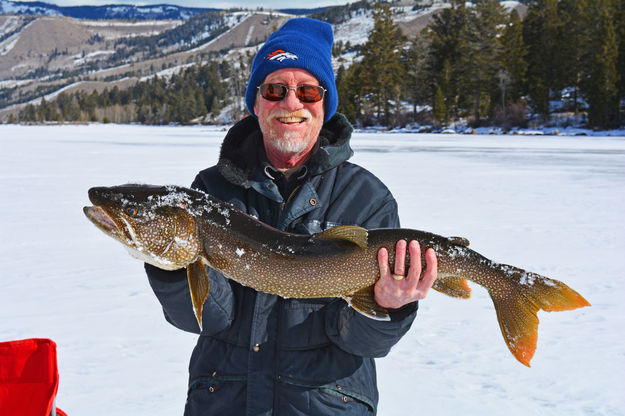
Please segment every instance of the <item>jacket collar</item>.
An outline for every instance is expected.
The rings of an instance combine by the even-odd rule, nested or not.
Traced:
[[[254,171],[259,165],[260,156],[259,152],[264,151],[262,145],[262,134],[257,119],[249,115],[237,123],[229,130],[222,144],[218,164],[219,171],[224,178],[236,185],[248,188],[252,185]],[[320,133],[318,150],[310,157],[306,164],[310,176],[318,175],[337,166],[351,157],[353,153],[349,143],[353,129],[343,114],[337,113],[328,121],[324,124]]]

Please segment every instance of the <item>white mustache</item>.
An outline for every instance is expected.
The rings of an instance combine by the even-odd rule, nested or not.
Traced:
[[[309,111],[303,109],[294,112],[290,112],[282,110],[278,110],[269,114],[273,118],[291,118],[289,117],[304,118],[308,119],[312,118],[312,116]]]

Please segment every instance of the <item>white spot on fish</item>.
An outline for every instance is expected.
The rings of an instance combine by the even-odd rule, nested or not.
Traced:
[[[239,257],[243,256],[244,253],[245,255],[245,250],[242,248],[237,248],[235,252],[236,252],[237,256]]]

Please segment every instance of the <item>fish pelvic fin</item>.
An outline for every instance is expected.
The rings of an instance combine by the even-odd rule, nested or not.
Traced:
[[[390,317],[387,310],[376,303],[374,297],[374,286],[372,285],[362,289],[352,294],[342,297],[346,300],[348,304],[358,312],[374,320],[389,321]]]
[[[509,349],[518,361],[529,367],[536,348],[539,319],[536,313],[541,309],[548,312],[570,310],[591,305],[588,301],[575,291],[562,282],[509,266],[502,266],[507,281],[512,282],[512,286],[506,290],[494,289],[489,289],[503,336]]]
[[[435,281],[432,288],[440,292],[452,297],[467,299],[471,297],[471,289],[468,284],[467,279],[459,277],[454,276],[450,277],[445,277],[439,276]]]
[[[199,325],[201,332],[202,328],[202,317],[203,305],[209,294],[209,281],[208,274],[204,262],[201,258],[187,266],[187,273],[189,288],[195,316]]]
[[[337,226],[314,235],[320,238],[347,241],[356,245],[366,251],[368,244],[368,232],[365,228],[357,226]]]

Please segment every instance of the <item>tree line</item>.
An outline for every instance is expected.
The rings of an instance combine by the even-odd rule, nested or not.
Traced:
[[[493,124],[508,127],[526,125],[528,115],[534,114],[543,122],[548,121],[556,100],[566,105],[558,111],[576,114],[585,113],[590,127],[607,128],[619,125],[623,122],[622,104],[625,99],[625,0],[531,0],[523,20],[515,10],[510,13],[496,0],[475,0],[470,7],[462,0],[452,0],[451,6],[436,14],[427,28],[414,39],[406,40],[397,26],[393,23],[388,5],[379,5],[374,12],[374,27],[359,53],[359,60],[347,68],[341,67],[338,72],[340,94],[339,109],[354,122],[392,126],[403,124],[407,117],[443,124],[463,118],[474,126]],[[405,110],[406,101],[413,107],[410,115]]]
[[[147,80],[139,82],[127,89],[117,87],[105,88],[100,92],[94,90],[90,93],[83,91],[72,93],[61,92],[54,100],[44,101],[37,105],[29,104],[19,113],[19,120],[27,122],[86,122],[90,121],[111,122],[135,122],[150,124],[188,123],[199,118],[203,118],[210,114],[216,114],[231,101],[228,97],[241,93],[221,80],[236,77],[236,70],[230,64],[214,61],[204,65],[194,65],[169,78],[154,76]]]
[[[394,21],[388,3],[377,3],[373,12],[374,26],[363,46],[348,46],[358,52],[351,65],[340,65],[336,75],[340,110],[354,123],[363,126],[378,124],[391,128],[415,121],[442,126],[463,119],[473,126],[494,125],[505,127],[524,126],[534,117],[546,123],[554,111],[553,102],[565,103],[557,112],[584,116],[588,127],[609,128],[622,124],[625,98],[625,0],[530,0],[524,18],[515,11],[509,12],[497,0],[476,0],[469,6],[462,0],[452,0],[451,6],[434,15],[430,24],[413,39],[406,39]],[[92,93],[61,94],[53,101],[28,106],[18,115],[21,121],[108,121],[120,120],[156,124],[207,120],[228,106],[233,121],[245,114],[243,96],[252,58],[249,54],[234,63],[212,61],[206,64],[193,66],[170,78],[154,77],[125,90],[114,88]],[[118,113],[129,112],[125,118],[109,114],[112,108]],[[334,53],[341,54],[345,46],[337,42]],[[347,7],[340,16],[353,12]]]

